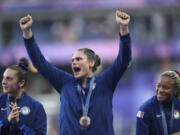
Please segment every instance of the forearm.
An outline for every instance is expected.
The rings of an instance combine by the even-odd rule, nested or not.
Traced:
[[[111,66],[105,70],[103,74],[103,78],[105,78],[105,80],[104,80],[106,84],[108,84],[110,88],[114,91],[117,84],[120,79],[126,70],[128,66],[131,59],[131,42],[129,34],[128,35],[122,36],[120,38],[120,43],[119,47],[120,46],[117,58],[115,60]],[[119,34],[120,36],[120,33]]]
[[[127,65],[128,65],[132,58],[131,45],[131,39],[129,33],[124,33],[126,32],[122,33],[125,35],[121,35],[121,32],[120,35],[120,47],[117,59],[120,59],[118,60],[120,64]]]
[[[120,37],[120,42],[118,55],[114,63],[113,63],[114,79],[115,77],[118,82],[122,76],[127,69],[131,60],[131,41],[130,36],[127,32],[127,34],[122,36],[121,34]]]
[[[129,34],[129,30],[128,26],[121,26],[120,24],[120,35],[123,36]]]
[[[33,36],[31,29],[25,29],[27,30],[23,30],[23,35],[24,39],[28,39],[32,38],[32,34]]]

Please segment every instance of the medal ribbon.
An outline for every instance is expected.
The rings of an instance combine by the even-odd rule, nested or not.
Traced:
[[[90,85],[88,93],[85,104],[84,105],[83,97],[82,93],[81,95],[82,89],[79,83],[78,82],[77,88],[81,101],[82,106],[83,116],[87,116],[88,114],[90,100],[91,94],[92,96],[93,85],[95,80],[95,76],[93,76],[90,81]]]
[[[7,111],[7,117],[8,117],[11,111],[9,104],[10,106],[10,99],[8,95],[7,97],[6,103]]]
[[[166,119],[165,114],[163,107],[163,106],[160,102],[160,109],[162,117],[163,130],[164,134],[162,135],[168,135],[168,131]],[[169,128],[170,132],[173,126],[173,122],[174,108],[174,102],[172,102],[171,116],[170,121],[170,130]]]
[[[10,98],[11,97],[7,96],[6,104],[7,110],[7,119],[9,115],[11,111],[9,104],[10,106]],[[9,129],[9,133],[12,134],[15,132],[14,125],[10,125]]]

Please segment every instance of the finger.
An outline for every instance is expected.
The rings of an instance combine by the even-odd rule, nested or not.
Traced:
[[[21,22],[21,24],[26,24],[30,19],[27,17],[25,17]]]
[[[14,102],[9,103],[14,106],[18,105],[15,103],[17,102],[12,103]]]
[[[12,108],[16,107],[15,106],[13,102],[12,102],[8,105]]]
[[[24,17],[20,19],[20,23],[21,25],[26,24],[29,20],[30,22],[31,17],[29,16],[25,16],[27,17]]]
[[[12,113],[13,112],[19,111],[19,108],[21,107],[13,107],[12,109]]]
[[[123,19],[128,19],[129,17],[129,15],[121,11],[117,10],[116,13],[117,16]]]
[[[14,113],[13,112],[14,117],[19,117],[19,111],[18,111]]]
[[[32,19],[31,15],[29,14],[26,16],[30,19]]]
[[[16,111],[17,109],[18,111],[20,107],[16,106],[12,109]]]
[[[17,106],[17,103],[16,100],[14,105]]]
[[[15,117],[19,117],[20,111],[15,111],[17,112],[12,112],[11,117],[14,118]]]
[[[10,104],[11,105],[9,106],[13,108],[18,107],[16,101],[15,103],[11,102]]]
[[[20,118],[19,117],[19,115],[12,115],[11,120],[14,119]]]

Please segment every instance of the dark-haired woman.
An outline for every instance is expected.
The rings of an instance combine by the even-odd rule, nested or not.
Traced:
[[[29,15],[20,19],[19,23],[22,30],[25,42],[26,48],[31,59],[34,65],[38,70],[56,89],[61,95],[61,101],[60,124],[60,135],[114,135],[113,126],[112,100],[114,91],[118,82],[127,68],[129,63],[131,59],[131,51],[130,38],[128,28],[130,17],[125,13],[120,11],[116,11],[116,19],[120,27],[120,33],[121,39],[119,52],[117,57],[113,64],[109,68],[99,75],[95,75],[94,73],[100,64],[100,58],[91,50],[86,48],[80,49],[75,52],[72,57],[72,68],[74,75],[69,74],[57,68],[48,62],[41,53],[33,36],[31,29],[32,23],[33,21],[31,16]]]
[[[46,118],[46,114],[44,109],[41,103],[40,103],[26,94],[25,90],[26,82],[27,84],[28,63],[27,59],[23,58],[21,58],[19,64],[17,65],[12,65],[6,68],[5,72],[4,72],[2,81],[3,93],[5,93],[0,96],[0,135],[46,135],[47,122]]]
[[[179,96],[180,90],[180,75],[178,72],[174,71],[166,71],[161,74],[158,81],[156,91],[156,96],[154,96],[145,102],[140,108],[137,114],[136,131],[136,135],[180,135],[180,101],[177,97]]]

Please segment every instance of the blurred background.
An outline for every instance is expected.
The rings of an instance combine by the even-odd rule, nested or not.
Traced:
[[[116,56],[118,51],[119,37],[118,38],[119,25],[116,24],[115,17],[115,10],[119,9],[126,12],[131,16],[130,33],[132,40],[132,47],[133,59],[130,66],[119,83],[114,94],[113,102],[114,124],[114,128],[116,135],[133,135],[135,131],[135,121],[137,110],[142,103],[153,95],[155,94],[156,81],[158,74],[166,70],[180,70],[180,0],[135,0],[131,1],[125,0],[63,0],[0,0],[0,80],[2,80],[2,75],[6,67],[9,65],[17,63],[19,58],[26,57],[29,59],[25,50],[21,31],[18,22],[20,18],[28,14],[32,15],[34,22],[32,29],[35,37],[43,53],[49,61],[58,67],[72,74],[70,65],[72,53],[77,49],[83,47],[87,47],[93,49],[102,58],[102,65],[99,70],[100,73],[112,63]],[[45,80],[42,77],[35,69],[31,68],[29,81],[26,91],[32,96],[38,100],[43,104],[48,115],[48,135],[57,135],[59,128],[59,117],[58,117],[60,106],[59,95],[49,83]],[[0,87],[0,93],[2,93],[2,87]]]

